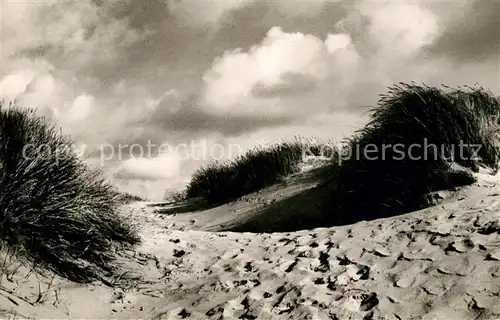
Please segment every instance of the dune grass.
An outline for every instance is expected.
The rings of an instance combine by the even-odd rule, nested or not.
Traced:
[[[0,103],[0,240],[2,244],[14,250],[36,266],[53,271],[57,274],[77,282],[87,282],[111,275],[117,270],[114,261],[114,253],[121,245],[132,245],[139,242],[139,237],[130,226],[117,215],[119,201],[113,188],[104,180],[99,171],[93,170],[86,166],[71,149],[72,143],[70,139],[59,134],[57,129],[35,115],[34,111],[17,108],[11,104]]]
[[[320,219],[322,224],[336,225],[356,221],[391,216],[424,208],[434,203],[432,192],[473,184],[476,180],[472,172],[478,172],[481,167],[489,169],[493,172],[498,171],[500,154],[499,141],[500,99],[491,92],[481,87],[471,87],[465,86],[454,88],[444,86],[439,88],[411,83],[400,83],[389,88],[387,93],[381,95],[377,106],[371,110],[371,119],[366,126],[344,141],[342,148],[332,147],[327,155],[332,159],[328,171],[319,187],[329,191],[331,195],[321,206],[325,218]],[[298,171],[299,165],[303,160],[303,151],[307,150],[314,155],[319,155],[326,144],[316,144],[297,140],[289,143],[278,143],[272,146],[256,148],[232,162],[212,164],[197,171],[188,186],[186,194],[187,198],[200,197],[211,203],[218,204],[258,190],[282,180],[286,176]]]
[[[482,88],[462,87],[455,89],[446,87],[438,88],[422,85],[401,83],[389,88],[389,92],[381,96],[377,108],[372,111],[371,121],[351,138],[347,140],[342,163],[332,163],[333,174],[331,182],[332,194],[330,213],[333,220],[347,214],[357,215],[361,219],[367,219],[398,214],[426,207],[432,202],[428,195],[432,191],[470,184],[476,181],[470,171],[477,171],[481,167],[490,168],[494,173],[498,169],[499,153],[497,134],[498,130],[498,116],[500,112],[500,100],[490,92]],[[453,169],[453,163],[461,166],[460,170]],[[479,145],[477,157],[473,156]]]
[[[495,174],[499,166],[499,131],[500,100],[489,91],[479,87],[439,88],[402,83],[390,88],[386,94],[381,95],[378,106],[372,110],[372,117],[367,125],[345,140],[340,154],[336,153],[330,165],[321,171],[322,182],[317,187],[270,205],[263,213],[252,218],[241,225],[227,229],[238,232],[289,232],[303,229],[351,224],[361,221],[393,216],[427,207],[435,203],[433,192],[469,185],[476,181],[474,174],[482,167]],[[473,153],[478,151],[477,158]]]
[[[201,168],[194,173],[185,193],[186,198],[202,198],[207,202],[213,204],[223,203],[256,191],[281,181],[285,177],[299,171],[299,165],[303,160],[305,156],[312,155],[330,156],[334,149],[327,143],[319,142],[313,139],[307,139],[297,137],[291,142],[278,142],[269,146],[259,146],[250,150],[245,154],[231,161],[225,163],[217,162]]]

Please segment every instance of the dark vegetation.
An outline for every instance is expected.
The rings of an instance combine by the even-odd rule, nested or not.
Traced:
[[[330,213],[331,222],[342,222],[343,216],[350,216],[359,219],[369,219],[395,215],[427,207],[433,202],[429,194],[434,191],[472,184],[475,180],[470,171],[477,172],[481,166],[496,172],[500,154],[497,137],[498,129],[498,116],[500,112],[500,100],[491,93],[482,88],[462,87],[455,89],[445,87],[439,88],[403,83],[389,88],[388,93],[381,95],[377,108],[373,110],[371,121],[347,141],[345,153],[352,153],[340,166],[336,163],[332,164],[333,177],[330,183],[332,194]],[[363,152],[369,149],[376,151]],[[477,151],[475,146],[481,146]]]
[[[381,95],[376,108],[372,109],[369,123],[344,142],[343,149],[331,153],[334,157],[318,187],[288,199],[274,203],[254,218],[233,230],[258,232],[291,231],[306,228],[346,224],[396,215],[428,207],[434,203],[432,195],[435,191],[469,185],[475,182],[474,172],[478,172],[481,167],[496,173],[499,163],[499,135],[500,99],[489,91],[479,87],[439,88],[422,85],[401,83],[389,88],[388,92]],[[301,159],[298,144],[274,145],[271,149],[252,151],[231,165],[217,164],[197,172],[188,188],[188,196],[201,195],[211,200],[221,201],[255,191],[279,180],[294,171]],[[300,206],[303,210],[293,209]]]
[[[461,87],[456,89],[431,87],[413,84],[400,84],[391,88],[380,99],[369,123],[345,142],[342,161],[338,162],[339,154],[331,145],[297,140],[292,142],[278,143],[268,148],[256,148],[231,162],[214,164],[196,171],[183,196],[183,200],[200,198],[210,204],[224,203],[276,183],[299,170],[305,152],[335,158],[328,167],[321,169],[322,183],[317,187],[292,198],[270,204],[261,215],[239,227],[237,231],[286,231],[323,226],[337,225],[395,215],[427,207],[432,204],[431,192],[472,184],[476,180],[472,174],[484,166],[494,172],[498,171],[500,150],[498,144],[500,100],[484,88]],[[119,248],[139,243],[138,234],[115,212],[121,202],[134,200],[130,196],[119,195],[103,178],[99,172],[89,168],[71,150],[71,140],[63,136],[43,119],[35,116],[34,112],[0,104],[0,247],[6,246],[39,267],[51,270],[73,281],[86,282],[111,276],[118,270],[113,256]],[[409,148],[415,146],[410,157]]]
[[[59,134],[57,130],[43,119],[36,116],[32,110],[24,110],[1,102],[0,110],[0,244],[14,250],[36,267],[47,269],[76,282],[87,282],[113,275],[117,268],[114,262],[114,252],[124,245],[132,245],[139,242],[139,238],[132,228],[117,215],[119,200],[114,190],[103,178],[99,172],[89,168],[75,154],[71,148],[71,140]]]
[[[188,186],[185,194],[186,198],[201,198],[210,204],[218,204],[230,201],[247,194],[254,192],[278,182],[288,175],[299,172],[299,165],[305,156],[312,155],[321,155],[330,157],[334,150],[333,146],[323,143],[297,138],[293,141],[277,143],[269,147],[256,147],[233,161],[225,163],[218,162],[202,168],[195,172]]]

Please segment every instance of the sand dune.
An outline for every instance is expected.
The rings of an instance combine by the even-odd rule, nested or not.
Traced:
[[[97,284],[82,286],[55,278],[47,291],[47,283],[52,278],[28,273],[28,269],[20,268],[10,281],[3,279],[0,294],[0,307],[8,314],[23,318],[162,319],[434,319],[500,319],[500,198],[499,177],[482,175],[476,184],[449,195],[434,207],[392,218],[360,222],[353,225],[285,233],[262,234],[201,231],[214,225],[211,219],[193,221],[180,214],[167,216],[155,213],[155,208],[141,202],[128,205],[123,210],[140,225],[143,242],[140,248],[121,260],[130,276],[138,278],[126,290]],[[43,296],[37,303],[40,282]]]

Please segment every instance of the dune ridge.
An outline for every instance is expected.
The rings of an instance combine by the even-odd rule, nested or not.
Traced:
[[[436,206],[401,216],[361,222],[351,225],[293,232],[264,234],[199,231],[204,227],[178,219],[179,227],[184,227],[184,231],[167,228],[181,215],[161,215],[143,201],[124,206],[124,214],[134,216],[143,241],[136,253],[122,258],[127,271],[137,277],[126,290],[98,285],[75,285],[57,277],[41,303],[32,305],[0,290],[0,306],[8,306],[22,317],[44,318],[143,319],[441,319],[500,319],[500,202],[499,175],[478,174],[478,183],[448,195]],[[36,296],[36,278],[23,278],[21,269],[10,284],[16,284],[19,294],[24,291]]]

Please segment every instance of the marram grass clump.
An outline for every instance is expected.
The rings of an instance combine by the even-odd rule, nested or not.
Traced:
[[[73,281],[86,282],[113,275],[115,270],[114,252],[123,245],[131,245],[139,243],[139,237],[131,227],[116,214],[119,202],[113,189],[104,179],[98,171],[90,169],[73,153],[71,140],[59,134],[57,130],[42,118],[36,116],[33,110],[20,109],[10,104],[0,103],[0,241],[7,246],[23,253],[23,257],[38,267],[50,270]]]
[[[393,215],[426,207],[432,202],[428,195],[437,190],[470,184],[476,181],[470,171],[478,171],[480,167],[490,168],[494,173],[498,168],[500,151],[498,145],[498,117],[500,113],[500,100],[490,92],[482,88],[462,87],[455,89],[446,87],[438,88],[421,85],[402,83],[389,88],[388,93],[381,95],[377,108],[373,110],[371,121],[351,138],[347,140],[343,163],[333,163],[334,172],[332,182],[332,203],[333,209],[330,213],[333,220],[345,215],[353,215],[361,219],[367,219]],[[451,168],[463,168],[458,171]]]
[[[292,142],[277,142],[273,145],[256,147],[236,159],[225,163],[217,162],[201,168],[194,173],[186,190],[186,198],[201,198],[211,204],[223,203],[272,185],[280,181],[287,176],[299,171],[299,166],[305,156],[311,155],[328,157],[332,157],[331,153],[336,151],[331,143],[324,143],[311,139],[296,137]]]

